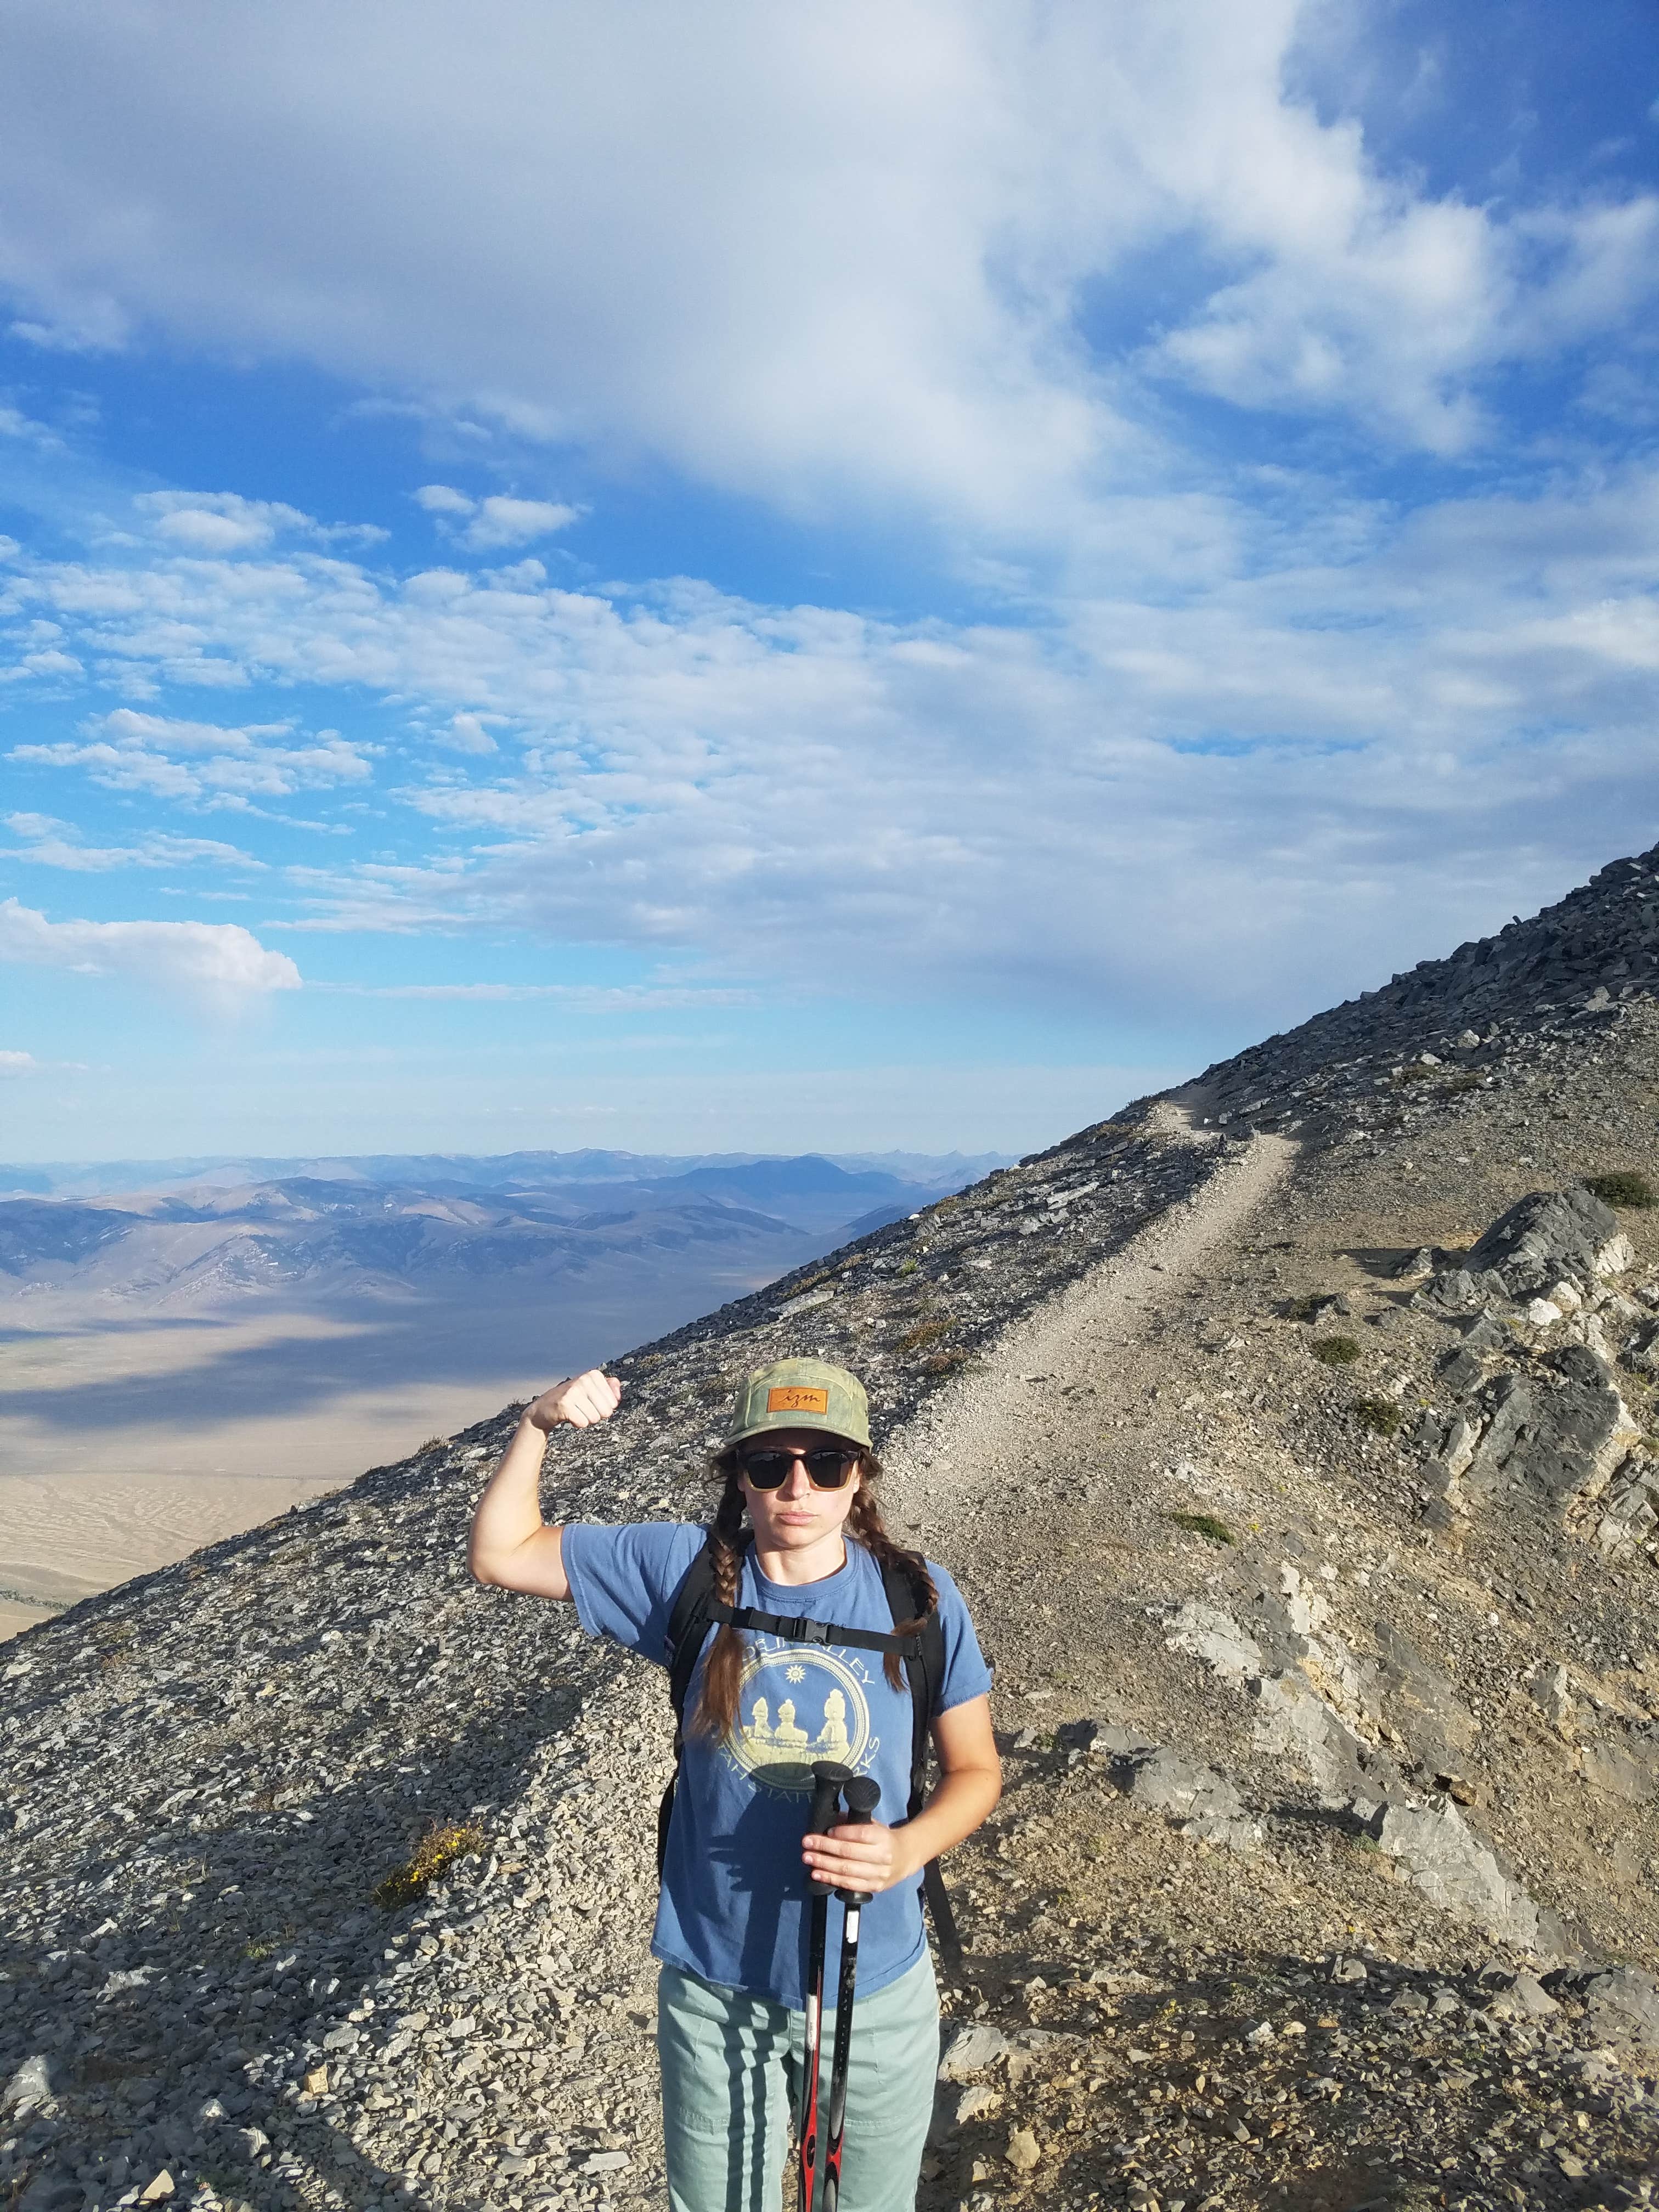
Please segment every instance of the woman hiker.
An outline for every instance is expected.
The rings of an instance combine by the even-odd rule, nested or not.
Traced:
[[[665,1666],[676,1598],[706,1547],[714,1599],[775,1619],[779,1634],[720,1624],[705,1644],[686,1698],[683,1765],[672,1805],[652,1951],[660,1962],[658,2037],[672,2212],[778,2212],[791,2116],[801,2088],[811,1881],[867,1895],[858,1953],[840,2199],[842,2212],[908,2212],[932,2112],[939,2051],[937,1992],[922,1922],[918,1879],[927,1864],[979,1826],[999,1800],[1001,1776],[989,1717],[989,1676],[962,1596],[942,1568],[892,1544],[878,1516],[866,1392],[851,1373],[820,1360],[787,1359],[756,1370],[743,1384],[716,1466],[724,1484],[711,1528],[661,1522],[544,1526],[538,1481],[547,1435],[562,1422],[583,1429],[615,1413],[622,1385],[597,1370],[554,1385],[531,1404],[477,1509],[469,1563],[478,1581],[575,1603],[580,1625]],[[929,1722],[941,1778],[924,1808],[908,1820],[914,1706],[899,1658],[878,1647],[895,1639],[894,1603],[883,1572],[896,1566],[917,1595],[916,1617],[896,1626],[910,1637],[935,1612],[944,1653]],[[873,1819],[808,1833],[814,1765],[826,1760],[880,1787]],[[836,1628],[866,1633],[862,1646],[834,1641]],[[834,2018],[823,2032],[827,2075]]]

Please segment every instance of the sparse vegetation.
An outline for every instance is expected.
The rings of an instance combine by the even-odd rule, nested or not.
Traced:
[[[1346,1366],[1358,1361],[1361,1356],[1361,1346],[1356,1340],[1345,1335],[1337,1335],[1316,1341],[1311,1347],[1314,1356],[1326,1364],[1333,1366]]]
[[[703,1378],[696,1387],[696,1396],[706,1401],[717,1401],[731,1396],[737,1389],[737,1379],[730,1375],[722,1372],[712,1374]]]
[[[915,1351],[937,1342],[948,1334],[954,1323],[947,1317],[918,1322],[897,1339],[896,1347],[900,1352]]]
[[[448,1438],[435,1435],[428,1438],[418,1447],[417,1456],[436,1450],[442,1450],[447,1449]]]
[[[1356,1401],[1353,1408],[1354,1418],[1360,1427],[1370,1433],[1384,1437],[1395,1436],[1403,1425],[1404,1414],[1398,1402],[1389,1398],[1376,1396],[1364,1396]]]
[[[1451,1076],[1441,1085],[1441,1095],[1454,1096],[1481,1087],[1486,1079],[1481,1073],[1474,1070],[1462,1070]]]
[[[967,1355],[963,1352],[952,1350],[935,1352],[921,1362],[922,1372],[939,1376],[950,1372],[966,1363]]]
[[[905,1277],[916,1273],[920,1263],[912,1256],[904,1260],[897,1268],[896,1273],[901,1277]]]
[[[1170,1510],[1164,1516],[1172,1525],[1216,1545],[1231,1546],[1237,1540],[1227,1524],[1217,1516],[1206,1513]]]
[[[1608,1206],[1647,1210],[1659,1201],[1659,1197],[1648,1176],[1639,1170],[1612,1170],[1585,1178],[1584,1187],[1595,1197]]]
[[[487,1841],[483,1829],[475,1824],[434,1824],[420,1839],[408,1860],[379,1883],[373,1893],[374,1902],[385,1911],[394,1911],[422,1896],[431,1882],[459,1859],[480,1853]]]
[[[1319,1311],[1328,1301],[1329,1294],[1323,1292],[1309,1292],[1291,1301],[1286,1308],[1287,1318],[1298,1322],[1310,1322]]]
[[[264,1938],[251,1938],[244,1947],[242,1954],[245,1960],[257,1964],[271,1956],[275,1947],[271,1942]]]

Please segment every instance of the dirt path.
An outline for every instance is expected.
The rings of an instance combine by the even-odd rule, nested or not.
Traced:
[[[985,1586],[998,1582],[1007,1554],[985,1549],[985,1539],[1000,1528],[1027,1525],[1034,1498],[1074,1495],[1068,1476],[1097,1468],[1106,1422],[1134,1430],[1133,1407],[1167,1380],[1168,1358],[1150,1343],[1149,1316],[1160,1316],[1202,1273],[1204,1261],[1279,1188],[1297,1154],[1295,1145],[1261,1135],[1189,1200],[1161,1215],[1119,1254],[1015,1326],[997,1342],[995,1360],[969,1372],[942,1390],[885,1450],[895,1509],[969,1579]],[[1186,1120],[1170,1109],[1171,1125],[1184,1127]]]

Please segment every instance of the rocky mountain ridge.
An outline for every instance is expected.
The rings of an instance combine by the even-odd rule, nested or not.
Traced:
[[[1650,1164],[1659,1096],[1659,1024],[1645,936],[1652,855],[1607,870],[1559,908],[1226,1064],[620,1359],[625,1409],[607,1429],[555,1440],[545,1494],[556,1517],[698,1516],[709,1497],[701,1469],[737,1373],[788,1351],[848,1359],[871,1380],[900,1525],[958,1572],[999,1670],[995,1708],[1011,1784],[1000,1815],[951,1862],[970,1946],[951,2011],[928,2203],[1495,2205],[1646,2202],[1656,2171],[1659,1673],[1652,1613],[1659,1241],[1643,1207],[1607,1209],[1583,1181]],[[512,1409],[336,1497],[85,1605],[9,1646],[0,1672],[11,1734],[0,2075],[11,2081],[0,2174],[27,2212],[138,2202],[349,2207],[647,2203],[659,2189],[648,2037],[649,1817],[667,1748],[660,1684],[580,1637],[569,1614],[469,1585],[460,1553],[470,1505],[514,1418]]]

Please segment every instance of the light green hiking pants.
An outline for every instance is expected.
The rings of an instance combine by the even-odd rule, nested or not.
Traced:
[[[781,2212],[783,2174],[803,2078],[804,2014],[748,1993],[721,1988],[668,1965],[659,1974],[658,2035],[670,2212]],[[911,2212],[933,2108],[939,2056],[939,2002],[931,1960],[926,1954],[897,1981],[854,2004],[843,2143],[842,2212]],[[827,2106],[836,2014],[824,2014],[820,2073],[821,2110]]]

